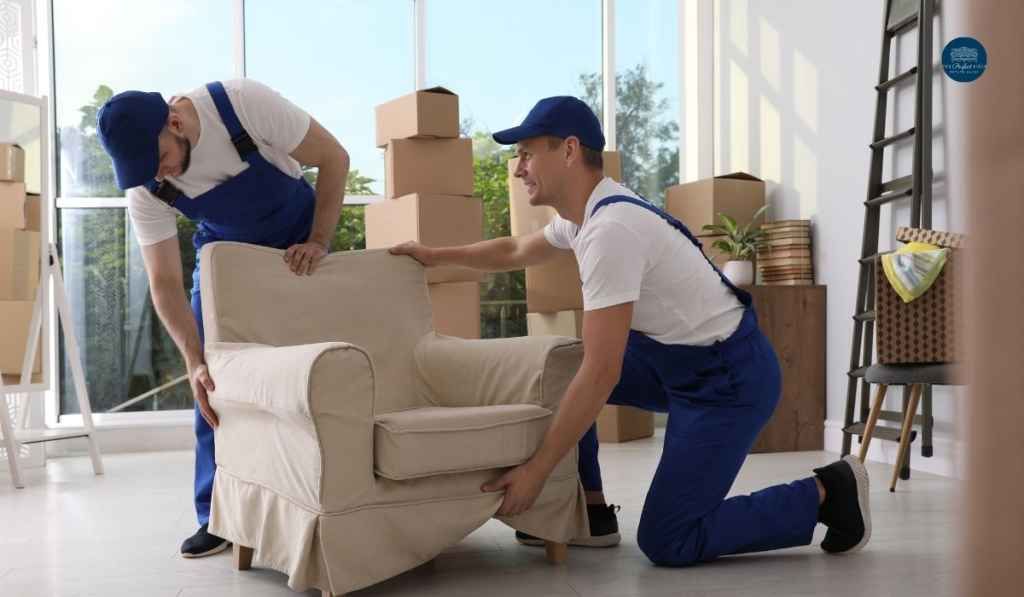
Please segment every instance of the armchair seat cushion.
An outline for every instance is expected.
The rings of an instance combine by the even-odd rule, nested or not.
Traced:
[[[552,416],[552,411],[534,404],[509,404],[480,407],[427,407],[376,415],[374,430],[374,468],[379,476],[393,480],[402,480],[436,475],[515,466],[528,460],[541,443]]]

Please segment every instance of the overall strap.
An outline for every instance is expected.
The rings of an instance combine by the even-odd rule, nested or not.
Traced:
[[[654,205],[648,201],[624,195],[613,195],[600,200],[595,206],[591,214],[591,218],[604,206],[616,203],[628,203],[648,210],[656,214],[691,241],[701,252],[708,263],[718,275],[722,281],[733,293],[744,306],[751,306],[752,298],[749,293],[735,286],[714,264],[703,251],[702,245],[698,240],[681,221]]]
[[[149,191],[161,201],[174,208],[176,201],[184,194],[168,180],[158,181],[153,179],[143,184]]]
[[[229,134],[232,143],[243,161],[248,161],[248,156],[257,151],[257,146],[248,133],[242,126],[221,82],[217,81],[206,84],[206,87]]]

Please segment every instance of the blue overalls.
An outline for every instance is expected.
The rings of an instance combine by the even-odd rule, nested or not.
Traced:
[[[199,277],[199,252],[205,244],[216,241],[237,241],[282,249],[307,241],[311,231],[315,206],[315,197],[312,187],[302,178],[296,179],[284,173],[262,156],[254,142],[242,126],[221,82],[213,82],[206,86],[239,155],[249,166],[242,172],[197,197],[188,198],[166,181],[160,183],[154,180],[146,185],[157,197],[174,207],[191,220],[200,222],[192,240],[197,256],[191,295],[191,307],[198,327],[200,342],[204,340]],[[215,469],[214,432],[201,415],[197,404],[194,414],[195,419],[196,449],[194,495],[197,518],[200,526],[208,522]]]
[[[750,294],[735,286],[708,261],[744,307],[741,323],[731,337],[708,346],[665,345],[635,330],[630,330],[620,381],[610,396],[609,403],[668,413],[663,452],[645,502],[638,530],[638,545],[654,564],[680,566],[711,560],[723,555],[769,550],[810,544],[818,513],[818,491],[813,477],[761,490],[750,495],[725,498],[757,436],[770,417],[780,397],[781,376],[776,354],[758,326]],[[579,444],[581,482],[586,491],[602,491],[596,432],[592,426]],[[700,248],[700,244],[680,221],[649,203],[625,195],[600,199],[590,216],[609,204],[626,202],[655,213]]]

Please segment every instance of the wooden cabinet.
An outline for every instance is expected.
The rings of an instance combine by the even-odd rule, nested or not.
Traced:
[[[782,373],[782,394],[773,416],[754,444],[751,453],[815,450],[823,450],[826,397],[826,286],[750,286],[743,288],[752,294],[760,326],[777,353]]]

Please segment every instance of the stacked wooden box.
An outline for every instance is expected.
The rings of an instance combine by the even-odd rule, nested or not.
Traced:
[[[483,240],[483,211],[481,199],[474,197],[472,140],[459,137],[458,97],[447,89],[436,87],[415,92],[376,107],[376,140],[379,147],[385,148],[385,172],[386,201],[368,205],[365,210],[366,244],[368,249],[390,247],[405,241],[414,240],[429,246],[463,245]],[[480,288],[481,272],[467,268],[444,267],[427,269],[427,280],[433,312],[434,328],[438,333],[466,338],[480,338]]]
[[[766,233],[758,247],[758,258],[757,262],[763,285],[814,285],[812,258],[810,226],[810,220],[785,220],[765,224],[761,227]]]

